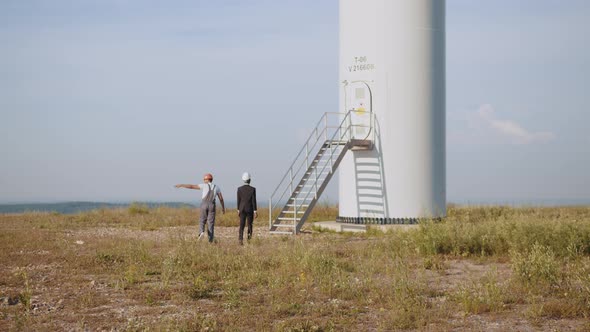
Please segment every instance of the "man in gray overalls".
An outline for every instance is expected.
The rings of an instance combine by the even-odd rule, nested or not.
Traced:
[[[208,173],[204,175],[204,182],[206,183],[196,185],[188,184],[178,184],[174,186],[177,188],[185,188],[189,189],[202,190],[202,200],[200,208],[199,235],[200,240],[204,234],[205,222],[208,226],[207,231],[209,242],[213,242],[214,238],[214,230],[216,207],[216,196],[218,197],[222,207],[222,213],[225,213],[225,209],[223,197],[218,186],[212,183],[213,179],[212,174]]]

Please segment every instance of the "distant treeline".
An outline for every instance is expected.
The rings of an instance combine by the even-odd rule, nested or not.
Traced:
[[[94,202],[66,202],[62,203],[38,203],[16,204],[0,204],[0,213],[13,213],[36,212],[55,212],[65,214],[72,214],[99,209],[109,209],[126,208],[134,203],[116,203]],[[150,208],[153,208],[163,206],[175,208],[181,208],[186,207],[195,209],[196,205],[178,202],[134,202],[137,203],[146,205]]]

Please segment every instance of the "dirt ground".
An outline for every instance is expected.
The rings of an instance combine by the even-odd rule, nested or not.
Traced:
[[[237,309],[223,306],[212,297],[190,301],[163,290],[160,298],[157,291],[149,293],[150,299],[141,291],[157,281],[147,278],[139,289],[131,291],[118,287],[99,273],[89,273],[84,270],[68,270],[66,266],[73,266],[69,260],[86,255],[93,243],[105,238],[114,241],[137,240],[149,240],[158,243],[183,238],[190,240],[196,238],[196,229],[193,225],[147,230],[103,227],[59,232],[53,235],[56,241],[62,241],[57,246],[48,245],[46,249],[16,244],[4,250],[12,250],[1,263],[0,292],[0,331],[19,330],[144,330],[150,327],[166,326],[170,329],[216,330],[215,326],[207,327],[203,324],[190,327],[173,323],[186,320],[214,321],[217,314]],[[494,271],[499,280],[508,280],[512,272],[507,262],[475,259],[445,258],[436,263],[437,267],[426,271],[427,281],[434,293],[431,299],[433,306],[446,305],[452,311],[445,319],[419,328],[430,331],[587,331],[590,325],[584,318],[568,319],[530,319],[531,306],[515,302],[506,310],[476,314],[467,314],[457,306],[449,305],[449,299],[443,295],[466,284],[482,279],[489,271]],[[216,227],[217,246],[235,246],[237,251],[237,227]],[[254,237],[262,241],[275,239],[264,227],[256,227]],[[303,238],[310,237],[340,237],[336,234],[314,234],[309,230],[298,236]],[[349,330],[383,330],[371,324],[351,326]],[[68,255],[52,252],[61,248],[67,248],[79,254]],[[366,237],[345,237],[341,241],[372,241]],[[268,330],[281,330],[280,325],[268,325]],[[312,326],[299,330],[315,330]],[[28,311],[22,310],[25,305],[30,306]],[[368,320],[372,315],[365,311]],[[240,317],[238,312],[231,317]],[[28,299],[22,293],[31,295]],[[24,286],[22,279],[26,275]]]

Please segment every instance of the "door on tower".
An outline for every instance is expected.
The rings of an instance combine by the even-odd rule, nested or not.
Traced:
[[[372,94],[371,87],[367,81],[351,81],[353,82],[344,81],[345,109],[346,112],[351,112],[351,138],[362,140],[368,139],[371,127],[372,99]]]

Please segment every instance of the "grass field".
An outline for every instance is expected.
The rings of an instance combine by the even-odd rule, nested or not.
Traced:
[[[410,230],[392,229],[386,233],[371,228],[366,234],[343,234],[316,231],[309,222],[300,236],[269,236],[267,214],[256,220],[254,240],[243,246],[238,246],[236,210],[218,216],[215,245],[196,240],[197,211],[189,209],[151,208],[137,204],[126,209],[100,210],[74,215],[51,213],[0,215],[0,330],[27,330],[274,331],[382,331],[405,330],[452,331],[474,330],[479,331],[590,331],[590,207],[535,208],[481,207],[449,207],[447,218],[440,222],[425,221]],[[316,207],[311,220],[334,220],[338,210],[327,206]]]

